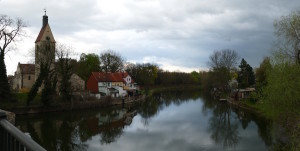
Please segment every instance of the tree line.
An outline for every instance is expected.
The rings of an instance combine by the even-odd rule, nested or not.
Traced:
[[[92,72],[128,72],[133,79],[136,83],[142,86],[159,85],[168,85],[189,84],[199,84],[199,72],[194,71],[190,73],[180,72],[171,72],[160,69],[158,65],[151,63],[137,63],[135,64],[126,62],[124,58],[119,54],[112,50],[107,50],[98,55],[93,53],[89,54],[82,53],[79,60],[74,65],[74,72],[80,76],[84,81],[87,81]]]
[[[252,87],[256,86],[255,85],[255,76],[253,68],[250,66],[244,58],[242,58],[239,65],[238,64],[240,58],[238,54],[235,50],[229,49],[222,49],[224,50],[215,51],[210,55],[209,59],[208,64],[210,68],[209,71],[204,71],[200,72],[200,78],[199,80],[204,91],[209,91],[207,92],[218,89],[217,90],[224,93],[230,93],[232,89]]]

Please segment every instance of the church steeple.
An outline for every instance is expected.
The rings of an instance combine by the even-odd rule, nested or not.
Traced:
[[[43,15],[42,26],[42,27],[38,36],[35,42],[36,43],[42,41],[48,40],[49,37],[51,40],[51,42],[55,42],[54,38],[49,25],[48,20],[48,16],[46,15],[46,11],[44,8],[45,15]]]
[[[40,69],[39,69],[41,62],[51,62],[53,63],[55,59],[55,40],[49,24],[48,21],[48,17],[46,14],[46,10],[44,10],[45,12],[44,16],[43,14],[42,27],[39,33],[35,42],[35,64],[36,68],[35,73],[36,73],[35,77],[37,78],[39,74]]]
[[[43,17],[43,22],[42,27],[46,26],[48,23],[48,16],[46,14],[46,9],[44,9],[45,15]]]
[[[43,27],[47,25],[48,23],[48,17],[49,16],[45,15],[43,17]]]

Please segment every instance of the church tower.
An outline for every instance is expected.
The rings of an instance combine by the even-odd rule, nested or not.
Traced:
[[[37,79],[40,71],[40,67],[41,63],[50,63],[52,67],[53,66],[55,59],[55,43],[56,43],[50,27],[48,21],[48,16],[46,15],[46,11],[45,9],[45,14],[43,17],[42,23],[42,27],[37,38],[35,42],[35,79]]]

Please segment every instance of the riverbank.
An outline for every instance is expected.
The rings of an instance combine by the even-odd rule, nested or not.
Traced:
[[[228,98],[226,99],[229,104],[237,108],[240,108],[251,112],[257,114],[261,115],[265,117],[266,117],[260,109],[259,111],[259,109],[252,106],[250,106],[245,102],[247,102],[246,100],[236,101],[235,100],[231,98]]]
[[[101,99],[97,100],[83,101],[73,101],[66,103],[60,103],[49,106],[38,105],[24,106],[13,107],[9,108],[5,108],[5,110],[10,110],[8,111],[13,112],[17,115],[26,114],[33,114],[49,112],[59,112],[77,110],[90,109],[106,107],[119,106],[136,103],[144,101],[146,96],[145,95],[141,95],[141,96],[130,97],[124,98],[114,98],[108,97]]]
[[[23,94],[18,94],[16,98],[20,98],[15,102],[7,102],[3,104],[2,104],[0,108],[8,111],[13,112],[18,115],[23,114],[34,114],[48,112],[59,112],[76,110],[80,110],[98,108],[118,106],[135,103],[142,102],[144,101],[146,97],[150,97],[154,93],[162,91],[173,90],[182,90],[197,89],[201,87],[197,85],[179,85],[175,86],[171,85],[173,86],[152,86],[142,87],[142,92],[143,92],[141,96],[128,97],[124,98],[120,98],[104,97],[100,99],[93,98],[79,101],[79,100],[69,102],[53,101],[51,105],[47,106],[44,106],[40,100],[39,102],[39,97],[38,97],[28,106],[26,106],[26,97],[25,93]]]
[[[299,144],[300,136],[299,128],[300,122],[299,114],[290,114],[294,112],[287,112],[280,115],[277,115],[281,112],[279,111],[275,111],[263,102],[262,101],[256,102],[251,101],[249,100],[235,101],[232,99],[227,99],[227,102],[232,106],[237,107],[235,108],[246,110],[256,114],[256,115],[261,116],[272,121],[273,128],[272,135],[276,137],[274,140],[276,145],[273,145],[271,150],[299,150],[300,148]]]

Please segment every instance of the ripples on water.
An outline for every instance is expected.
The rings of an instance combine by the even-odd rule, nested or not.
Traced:
[[[115,108],[91,110],[85,110],[69,112],[51,113],[27,116],[17,116],[16,124],[23,132],[29,132],[32,138],[48,150],[104,150],[117,151],[121,150],[126,151],[164,151],[168,150],[177,151],[212,150],[267,150],[272,143],[271,126],[272,122],[263,118],[242,110],[234,109],[224,103],[211,100],[202,96],[200,90],[186,91],[173,90],[155,94],[144,102],[133,106],[122,108]]]

